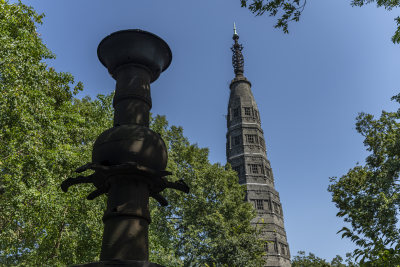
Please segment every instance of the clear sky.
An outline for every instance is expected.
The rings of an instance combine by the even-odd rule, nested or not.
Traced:
[[[236,21],[245,60],[245,75],[252,83],[252,89],[259,108],[269,157],[274,172],[276,188],[280,193],[285,219],[285,225],[292,256],[300,250],[310,251],[329,260],[337,254],[343,255],[355,248],[350,241],[342,239],[336,232],[344,225],[342,219],[335,217],[337,210],[331,202],[331,197],[327,189],[330,177],[343,175],[358,162],[363,163],[367,154],[363,146],[362,137],[356,133],[354,124],[356,115],[362,111],[379,115],[382,109],[393,111],[399,107],[389,99],[399,92],[400,46],[392,44],[390,39],[395,29],[395,13],[379,9],[372,5],[361,8],[352,8],[348,0],[309,0],[299,23],[291,23],[289,36],[273,28],[275,20],[267,16],[256,17],[240,6],[240,0],[213,0],[191,1],[154,0],[138,1],[127,0],[109,1],[93,0],[77,1],[32,0],[24,2],[45,13],[44,25],[38,28],[46,45],[57,55],[57,59],[49,63],[59,71],[69,72],[85,84],[85,91],[78,96],[107,94],[114,89],[114,82],[97,58],[96,50],[99,42],[107,35],[118,30],[139,28],[157,34],[169,44],[173,54],[172,64],[152,85],[153,113],[166,115],[171,124],[182,126],[185,134],[191,142],[210,149],[210,161],[225,164],[226,120],[230,81],[234,76],[231,63],[232,25]]]

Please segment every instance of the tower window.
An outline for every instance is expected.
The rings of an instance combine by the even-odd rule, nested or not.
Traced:
[[[274,241],[274,249],[277,254],[278,252],[278,246],[277,241]]]
[[[233,108],[233,117],[236,118],[234,117],[239,117],[239,108],[235,108],[234,110]]]
[[[253,173],[258,173],[258,165],[256,164],[251,164],[249,165],[250,167],[250,172]]]
[[[246,137],[247,143],[251,143],[253,144],[258,142],[258,136],[256,135],[246,135]]]
[[[264,209],[263,204],[263,200],[256,200],[256,209],[261,210],[263,210]]]
[[[280,211],[279,206],[276,202],[272,203],[274,204],[274,211],[279,214],[280,214]]]
[[[256,110],[254,110],[254,116],[257,120],[258,116],[258,111]]]
[[[272,172],[271,168],[270,170],[266,165],[265,168],[265,172],[267,177],[272,178],[273,177]]]
[[[285,252],[285,245],[284,244],[280,244],[281,246],[281,254],[283,255],[287,254]]]
[[[260,138],[259,136],[260,144],[264,149],[265,147],[264,139],[261,137]]]
[[[246,116],[250,116],[251,114],[251,108],[249,107],[245,107],[244,110]]]
[[[269,210],[272,210],[271,201],[269,200],[265,200],[267,201]]]

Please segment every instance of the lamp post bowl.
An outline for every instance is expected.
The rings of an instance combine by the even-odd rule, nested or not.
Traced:
[[[159,77],[160,73],[167,69],[171,62],[172,58],[172,53],[167,43],[156,35],[149,32],[137,29],[129,29],[115,32],[109,35],[102,40],[98,46],[97,53],[100,62],[107,68],[109,72],[114,78],[115,70],[120,66],[127,64],[132,64],[139,65],[146,68],[150,73],[152,83],[154,81]]]

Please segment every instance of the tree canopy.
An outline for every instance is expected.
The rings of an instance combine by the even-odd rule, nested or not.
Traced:
[[[305,252],[306,251],[299,251],[297,255],[293,257],[292,263],[292,267],[307,267],[305,266],[314,267],[330,267],[331,265],[325,260],[316,256],[315,254],[311,253],[310,252],[307,256]]]
[[[343,259],[342,257],[338,255],[332,259],[330,263],[324,259],[318,257],[314,254],[310,252],[307,256],[305,252],[306,251],[299,251],[297,255],[293,257],[292,262],[292,267],[356,267],[359,265],[355,263],[354,264],[351,253],[347,253],[345,263],[343,263]]]
[[[327,190],[332,193],[332,199],[339,211],[336,216],[342,217],[350,226],[341,228],[342,237],[350,238],[359,248],[353,253],[361,259],[361,264],[368,264],[372,266],[400,266],[400,230],[398,222],[400,207],[400,186],[399,182],[400,162],[400,109],[395,112],[382,111],[381,117],[376,120],[372,114],[360,113],[357,118],[356,129],[364,138],[364,144],[370,153],[364,166],[358,165],[351,169],[339,179],[335,177],[331,178],[331,184]],[[400,104],[400,94],[391,98]]]
[[[154,222],[150,225],[151,229],[151,248],[153,261],[169,266],[215,266],[262,266],[263,242],[257,239],[257,230],[251,226],[250,221],[255,215],[253,208],[249,203],[243,201],[245,196],[245,188],[239,184],[237,175],[229,165],[209,164],[208,159],[208,149],[202,149],[190,144],[183,135],[182,128],[173,126],[169,128],[164,117],[157,116],[153,123],[153,129],[161,134],[168,147],[169,154],[168,167],[174,174],[172,180],[184,179],[191,189],[189,195],[182,194],[173,190],[163,193],[170,202],[170,206],[164,208],[152,201],[151,205],[152,217]],[[171,257],[165,257],[165,255],[174,255],[175,264],[171,264]],[[164,256],[159,252],[164,251]]]
[[[101,132],[112,126],[112,95],[99,95],[93,100],[89,97],[78,99],[74,96],[83,89],[82,83],[75,83],[71,74],[54,71],[42,60],[56,58],[45,46],[36,31],[36,25],[42,23],[43,15],[39,15],[31,8],[21,3],[11,4],[0,0],[0,189],[0,265],[11,266],[60,266],[97,261],[99,256],[103,226],[101,219],[105,208],[105,195],[89,201],[84,198],[93,190],[90,185],[71,187],[67,194],[60,190],[61,181],[74,175],[73,171],[91,160],[92,145]],[[184,179],[191,188],[191,193],[187,195],[171,191],[163,193],[170,202],[170,207],[161,207],[153,200],[150,204],[153,222],[150,226],[150,259],[166,266],[212,265],[221,266],[244,266],[259,266],[264,254],[262,241],[258,240],[258,232],[249,223],[255,215],[252,205],[244,201],[245,189],[239,185],[237,175],[228,165],[212,164],[208,161],[208,150],[189,143],[180,127],[169,126],[165,117],[155,115],[151,127],[162,135],[168,147],[169,154],[168,169],[174,173],[170,180]]]
[[[241,6],[247,8],[254,14],[257,16],[260,16],[266,14],[273,17],[278,16],[277,23],[273,26],[276,28],[282,29],[284,33],[289,33],[288,28],[290,22],[293,21],[298,22],[306,5],[307,0],[241,0]],[[376,2],[377,8],[382,7],[389,11],[396,7],[400,7],[400,0],[351,0],[350,4],[354,7],[359,7]],[[392,37],[392,43],[400,43],[400,16],[398,16],[394,19],[397,25],[397,29]]]
[[[288,28],[290,21],[299,21],[301,14],[304,9],[306,4],[306,0],[251,0],[253,1],[245,0],[241,0],[241,6],[248,8],[251,12],[257,16],[264,15],[266,13],[270,16],[274,17],[278,15],[279,17],[274,27],[282,29],[285,33],[289,33]]]

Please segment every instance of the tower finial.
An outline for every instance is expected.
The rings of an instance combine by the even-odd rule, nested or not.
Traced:
[[[243,76],[244,70],[244,60],[241,50],[242,52],[243,47],[242,45],[238,43],[239,35],[237,34],[235,22],[234,23],[234,32],[233,37],[234,43],[232,47],[231,48],[232,53],[233,51],[232,59],[232,63],[234,68],[234,72],[236,76],[236,77],[241,76]]]

